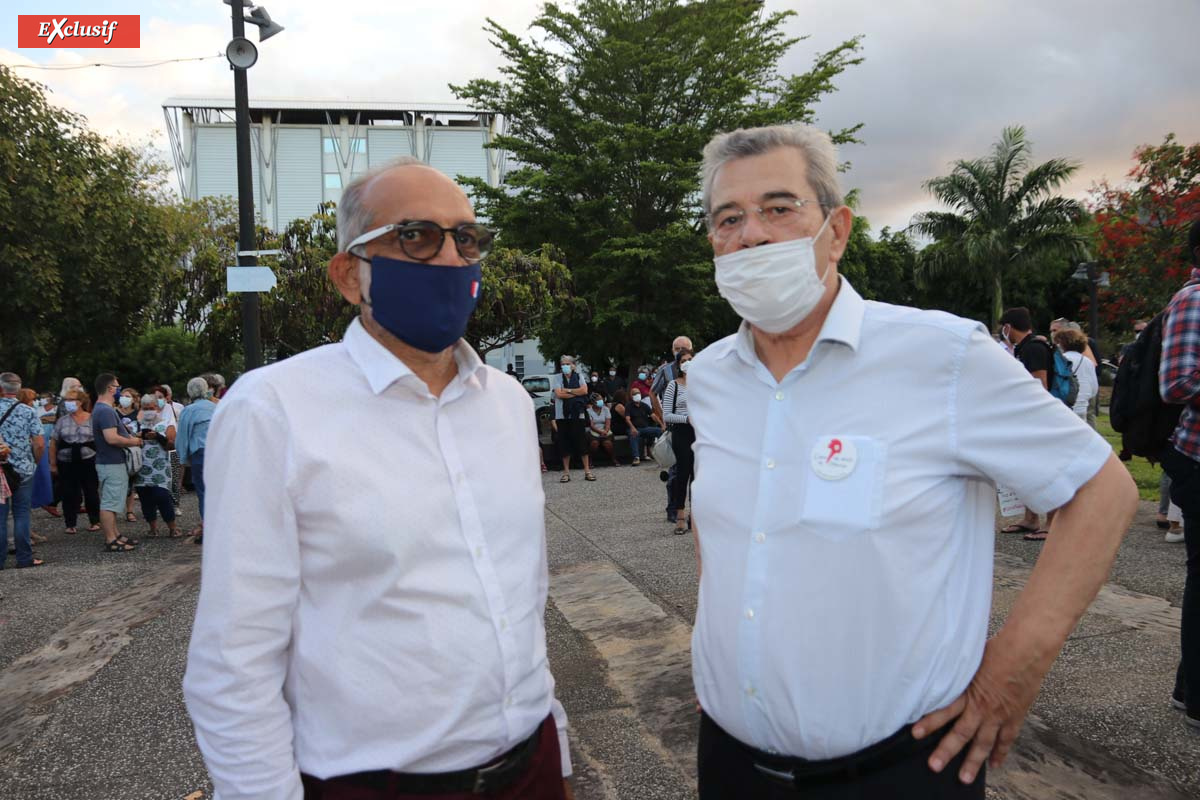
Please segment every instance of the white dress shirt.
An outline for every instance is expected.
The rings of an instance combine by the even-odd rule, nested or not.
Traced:
[[[244,374],[220,403],[210,426],[206,450],[206,519],[201,591],[183,688],[198,740],[220,799],[301,800],[300,771],[320,778],[378,769],[422,773],[456,771],[484,764],[527,738],[553,710],[558,726],[564,775],[570,773],[565,714],[553,697],[554,683],[547,663],[543,617],[548,585],[543,506],[532,402],[520,384],[489,367],[462,341],[454,351],[459,373],[439,397],[354,320],[341,341]]]
[[[689,408],[696,435],[696,476],[692,491],[703,566],[693,644],[694,681],[701,705],[729,734],[758,749],[809,759],[836,758],[865,748],[954,699],[966,688],[982,660],[991,603],[996,482],[1011,487],[1036,511],[1064,505],[1111,455],[1111,448],[988,336],[980,324],[945,314],[864,301],[844,279],[809,358],[777,382],[757,357],[748,326],[697,354],[689,373]]]

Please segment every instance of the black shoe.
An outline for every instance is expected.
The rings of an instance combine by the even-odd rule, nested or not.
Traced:
[[[1171,696],[1170,703],[1173,708],[1182,711],[1186,711],[1186,704],[1185,699],[1179,691],[1175,689]]]
[[[672,509],[668,509],[666,512],[668,522],[675,523],[677,519],[677,514],[676,510]]]

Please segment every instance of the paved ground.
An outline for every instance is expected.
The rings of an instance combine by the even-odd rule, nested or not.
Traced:
[[[0,572],[0,760],[0,798],[142,800],[209,797],[210,787],[187,720],[179,688],[198,580],[199,549],[184,541],[151,540],[135,554],[103,554],[98,534],[63,535],[60,522],[38,511],[34,528],[52,537],[39,551],[52,563],[44,569]],[[663,492],[654,468],[598,469],[598,482],[558,484],[556,472],[547,475],[547,521],[552,577],[547,619],[552,664],[570,719],[579,800],[693,799],[695,709],[687,656],[697,588],[691,537],[675,537],[662,516]],[[1166,703],[1178,649],[1178,610],[1183,578],[1183,546],[1164,544],[1147,504],[1123,546],[1111,580],[1056,663],[1009,765],[991,776],[990,798],[1180,798],[1200,796],[1200,736],[1189,731]],[[999,537],[993,624],[1003,619],[1041,546],[1012,537]],[[195,496],[185,494],[182,524],[195,524]],[[139,536],[142,525],[122,524],[125,531]]]

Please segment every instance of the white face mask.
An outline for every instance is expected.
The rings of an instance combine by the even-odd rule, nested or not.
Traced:
[[[828,226],[831,217],[827,217],[815,236],[742,249],[714,258],[716,283],[720,293],[743,319],[767,333],[782,333],[794,327],[806,318],[819,303],[826,288],[824,282],[828,270],[817,276],[814,244]]]
[[[126,395],[122,395],[119,399],[119,403],[122,408],[127,408],[131,407],[132,403],[132,398]]]
[[[681,373],[686,374],[689,370],[690,361],[685,361],[680,364],[679,370],[680,368]]]

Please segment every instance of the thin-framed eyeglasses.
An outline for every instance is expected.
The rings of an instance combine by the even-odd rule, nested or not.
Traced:
[[[491,249],[494,233],[483,225],[467,223],[448,228],[427,220],[411,220],[390,224],[368,231],[357,237],[347,246],[346,251],[359,258],[366,259],[365,247],[369,242],[394,233],[395,240],[406,256],[416,261],[427,261],[435,257],[442,248],[445,236],[451,233],[458,254],[471,264],[483,259]]]
[[[814,199],[804,198],[778,198],[752,209],[765,226],[781,230],[792,230],[800,227],[804,220],[803,209],[810,205],[815,205],[824,212],[828,213],[828,206]],[[708,216],[708,222],[715,238],[726,239],[738,234],[744,226],[747,210],[737,206],[730,206],[718,210]]]

